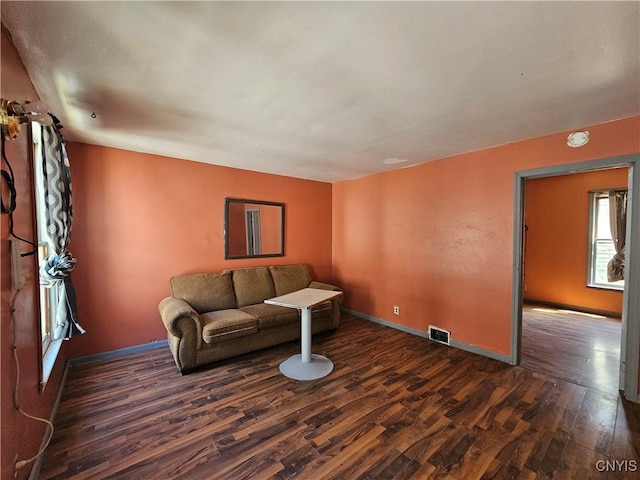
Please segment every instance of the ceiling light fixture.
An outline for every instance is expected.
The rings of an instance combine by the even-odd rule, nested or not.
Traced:
[[[395,164],[404,163],[408,161],[407,159],[392,158],[388,158],[383,161],[384,164],[391,165]]]
[[[0,122],[3,136],[7,139],[15,139],[20,132],[20,125],[34,121],[47,126],[53,125],[53,120],[49,114],[47,105],[38,100],[30,102],[21,103],[14,101],[9,101],[4,99],[0,99]]]
[[[589,131],[578,131],[570,134],[567,139],[567,145],[574,148],[580,147],[584,145],[588,142],[589,138]]]

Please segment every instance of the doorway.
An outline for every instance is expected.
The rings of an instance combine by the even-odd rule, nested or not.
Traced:
[[[626,156],[517,172],[515,176],[515,199],[513,284],[511,364],[521,364],[522,349],[524,248],[524,238],[525,224],[524,220],[525,184],[528,179],[558,176],[621,167],[628,167],[628,191],[629,189],[627,228],[627,249],[625,289],[623,295],[619,380],[619,388],[625,392],[625,398],[639,403],[638,388],[638,377],[640,317],[640,289],[638,284],[640,279],[640,235],[633,233],[632,225],[640,225],[640,197],[637,193],[640,189],[640,182],[638,165],[639,155]]]
[[[246,209],[245,212],[246,217],[247,255],[253,256],[254,255],[262,255],[261,236],[260,209]]]
[[[619,384],[622,300],[624,280],[607,284],[607,264],[616,253],[610,226],[608,192],[612,189],[627,189],[628,167],[617,168],[531,179],[525,181],[525,217],[523,287],[524,293],[521,365],[532,370],[552,375],[579,385],[589,386],[617,396]]]

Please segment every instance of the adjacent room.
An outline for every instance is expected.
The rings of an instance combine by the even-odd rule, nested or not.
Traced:
[[[523,350],[522,365],[559,376],[574,383],[590,385],[615,394],[619,389],[620,354],[624,279],[608,279],[607,268],[617,253],[612,238],[609,191],[627,191],[628,168],[616,168],[527,180],[525,211],[524,273]]]
[[[640,6],[637,2],[426,2],[0,1],[2,157],[1,477],[19,479],[143,478],[164,479],[311,479],[634,478],[640,468]]]

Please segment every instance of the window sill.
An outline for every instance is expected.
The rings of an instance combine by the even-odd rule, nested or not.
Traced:
[[[42,376],[40,384],[40,388],[41,392],[44,390],[49,378],[55,364],[56,359],[60,350],[63,340],[59,339],[60,340],[53,340],[50,342],[42,359]]]
[[[624,286],[614,286],[598,284],[586,284],[587,288],[591,288],[603,290],[610,290],[615,291],[624,292]]]

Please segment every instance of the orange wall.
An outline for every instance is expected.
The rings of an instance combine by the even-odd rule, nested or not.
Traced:
[[[423,331],[431,324],[451,331],[452,339],[504,355],[510,355],[514,203],[514,175],[516,171],[629,154],[640,153],[640,117],[587,127],[592,137],[585,147],[573,149],[566,146],[566,132],[430,162],[418,166],[333,184],[333,256],[335,281],[345,289],[344,307],[364,314]],[[393,305],[400,306],[400,316],[393,315]]]
[[[15,364],[12,353],[12,324],[10,312],[14,292],[11,277],[9,219],[4,213],[1,217],[1,321],[0,325],[1,377],[1,466],[0,479],[14,479],[14,459],[25,460],[36,454],[45,432],[44,424],[22,417],[14,407]],[[22,258],[22,265],[27,285],[17,296],[15,306],[16,346],[20,364],[19,402],[22,409],[30,414],[46,418],[50,418],[68,355],[64,343],[58,360],[44,392],[40,393],[40,350],[38,302],[38,280],[35,256]],[[28,127],[24,127],[21,134],[14,140],[6,141],[6,155],[15,174],[17,195],[17,207],[14,213],[14,233],[29,240],[34,240],[32,174]],[[1,49],[1,71],[0,94],[4,99],[21,101],[38,99],[37,95],[6,30],[2,26]],[[28,476],[32,463],[19,470],[16,478],[22,479]],[[8,201],[7,186],[3,179],[2,186],[2,197],[6,205]],[[22,252],[29,252],[30,246],[22,243]],[[3,161],[2,169],[8,168]]]
[[[228,208],[228,225],[234,225],[234,228],[228,228],[228,252],[230,256],[239,256],[246,254],[247,248],[246,229],[245,208],[243,203],[229,203]]]
[[[261,238],[262,253],[270,253],[280,251],[281,215],[281,209],[273,206],[260,206]]]
[[[311,265],[314,279],[331,282],[331,184],[265,174],[134,152],[70,142],[68,148],[72,174],[74,199],[74,221],[70,249],[78,261],[73,277],[77,292],[80,324],[87,330],[86,334],[72,340],[72,356],[88,355],[166,338],[166,331],[157,312],[158,302],[169,293],[169,277],[190,272],[214,272],[229,268],[258,265],[306,263]],[[285,257],[224,260],[223,226],[225,197],[230,197],[282,202],[286,204]]]
[[[628,186],[628,167],[594,172],[527,180],[525,190],[525,222],[527,226],[524,274],[524,298],[622,314],[622,292],[618,291],[587,287],[589,222],[589,191],[594,190]]]

